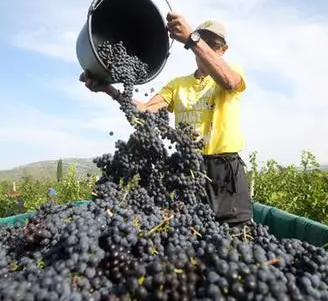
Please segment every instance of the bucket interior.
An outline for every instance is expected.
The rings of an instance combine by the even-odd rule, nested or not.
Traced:
[[[105,41],[109,41],[112,43],[123,42],[129,54],[136,55],[144,62],[148,64],[149,68],[148,80],[152,79],[159,73],[166,61],[169,49],[169,39],[168,34],[165,28],[165,24],[160,12],[151,0],[103,0],[90,19],[92,33],[92,37],[95,47],[99,44]]]

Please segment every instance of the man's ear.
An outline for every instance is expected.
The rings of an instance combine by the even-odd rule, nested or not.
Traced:
[[[227,44],[226,44],[222,46],[221,49],[221,50],[224,54],[228,49],[229,48]]]
[[[222,46],[216,50],[216,53],[221,56],[227,51],[228,47],[228,45],[226,44]]]

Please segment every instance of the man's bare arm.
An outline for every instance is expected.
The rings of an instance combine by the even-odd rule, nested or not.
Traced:
[[[148,102],[144,103],[134,100],[134,104],[135,103],[137,108],[142,111],[149,111],[153,113],[155,113],[159,111],[159,110],[168,106],[167,102],[164,99],[161,95],[157,94],[151,98]]]
[[[240,75],[229,67],[229,65],[224,61],[222,57],[212,49],[208,45],[205,41],[201,39],[197,44],[192,46],[191,48],[195,55],[202,61],[206,68],[208,72],[217,84],[221,85],[229,90],[234,90],[239,88],[243,81]],[[167,15],[167,27],[170,33],[170,37],[184,44],[187,42],[192,31],[191,27],[181,15],[175,12],[170,11]]]
[[[97,92],[103,92],[107,94],[120,103],[123,99],[121,95],[120,91],[111,85],[100,85],[97,81],[93,79],[87,71],[84,71],[80,76],[80,81],[85,83],[85,85],[90,91]],[[158,94],[153,97],[146,103],[141,102],[136,100],[133,100],[137,108],[142,111],[146,111],[147,110],[154,113],[163,108],[169,106],[165,100],[161,95]]]
[[[240,75],[229,66],[224,60],[224,59],[208,46],[206,42],[201,39],[197,44],[192,46],[191,48],[195,55],[199,57],[199,58],[204,64],[207,70],[212,77],[216,82],[224,87],[229,90],[235,90],[239,88],[242,83],[242,79]]]
[[[152,97],[149,101],[145,103],[136,100],[132,100],[136,106],[138,110],[143,111],[149,111],[153,113],[154,113],[165,107],[169,106],[168,105],[164,98],[161,95],[157,94],[156,95]],[[106,92],[107,94],[120,103],[122,101],[122,97],[119,91],[112,86],[109,86]]]

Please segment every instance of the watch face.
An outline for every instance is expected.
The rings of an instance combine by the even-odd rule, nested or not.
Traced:
[[[193,32],[191,35],[191,37],[192,41],[197,42],[199,41],[200,37],[200,36],[199,32]]]

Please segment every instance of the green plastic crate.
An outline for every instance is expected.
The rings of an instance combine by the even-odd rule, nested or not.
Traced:
[[[295,238],[312,244],[318,246],[325,246],[328,242],[328,226],[321,224],[309,219],[290,214],[277,208],[261,204],[255,201],[253,204],[255,222],[260,224],[267,225],[272,234],[279,238]],[[4,218],[0,218],[0,224],[17,224],[22,226],[28,218],[34,215],[34,212],[30,212],[21,214]],[[77,206],[84,205],[91,201],[78,201],[73,204]]]
[[[36,214],[34,213],[36,212],[27,212],[27,213],[11,216],[4,218],[0,218],[0,224],[8,224],[13,225],[17,224],[18,225],[23,226],[28,218]],[[75,206],[78,206],[85,205],[91,201],[76,201],[74,202],[73,202]]]
[[[265,225],[269,226],[270,233],[274,234],[277,238],[295,238],[305,242],[308,242],[312,244],[320,247],[326,245],[328,242],[328,226],[322,224],[306,218],[297,216],[286,212],[277,208],[254,202],[253,206],[254,210],[254,218],[255,222]]]

